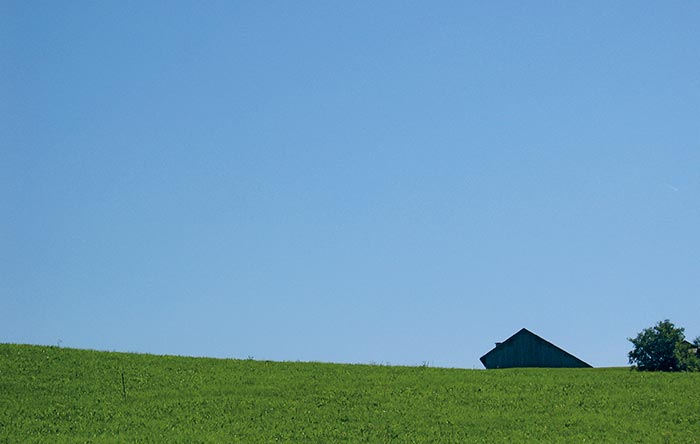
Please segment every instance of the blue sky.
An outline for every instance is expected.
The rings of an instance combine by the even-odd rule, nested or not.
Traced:
[[[596,366],[625,365],[630,336],[666,317],[684,328],[691,339],[700,334],[700,235],[700,4],[692,1],[636,2],[63,2],[0,2],[0,341],[151,353],[284,360],[478,367],[480,355],[524,326]]]

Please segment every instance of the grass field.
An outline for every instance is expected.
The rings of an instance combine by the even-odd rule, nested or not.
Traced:
[[[348,442],[397,443],[700,443],[700,374],[637,373],[626,369],[520,369],[488,371],[432,368],[224,360],[88,351],[53,347],[0,344],[0,443],[325,443]]]

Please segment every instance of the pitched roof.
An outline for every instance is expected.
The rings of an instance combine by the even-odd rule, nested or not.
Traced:
[[[490,351],[480,358],[481,362],[488,368],[489,368],[488,362],[499,354],[503,350],[507,348],[515,342],[525,336],[529,337],[545,347],[556,351],[560,356],[565,358],[574,364],[579,367],[591,367],[591,365],[562,349],[525,328],[523,328],[504,341],[496,344],[495,348]],[[535,365],[538,366],[543,366],[548,367],[551,365]],[[521,365],[512,365],[516,367]]]

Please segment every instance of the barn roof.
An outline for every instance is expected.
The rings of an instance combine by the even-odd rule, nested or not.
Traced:
[[[502,342],[497,342],[495,348],[490,351],[480,358],[481,362],[488,368],[487,363],[497,356],[504,349],[508,348],[512,343],[516,342],[524,337],[529,337],[529,339],[541,345],[557,352],[560,356],[564,356],[571,362],[575,363],[577,367],[592,367],[589,364],[548,341],[523,327],[522,329],[504,341]],[[548,367],[548,365],[537,365],[540,366]]]

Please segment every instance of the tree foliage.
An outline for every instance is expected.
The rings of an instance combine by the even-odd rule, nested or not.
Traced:
[[[669,319],[657,323],[654,327],[646,328],[633,339],[627,338],[635,347],[628,353],[629,361],[636,369],[644,371],[700,371],[700,358],[697,347],[700,342],[700,337],[695,340],[696,346],[685,340],[684,328],[675,326]]]

